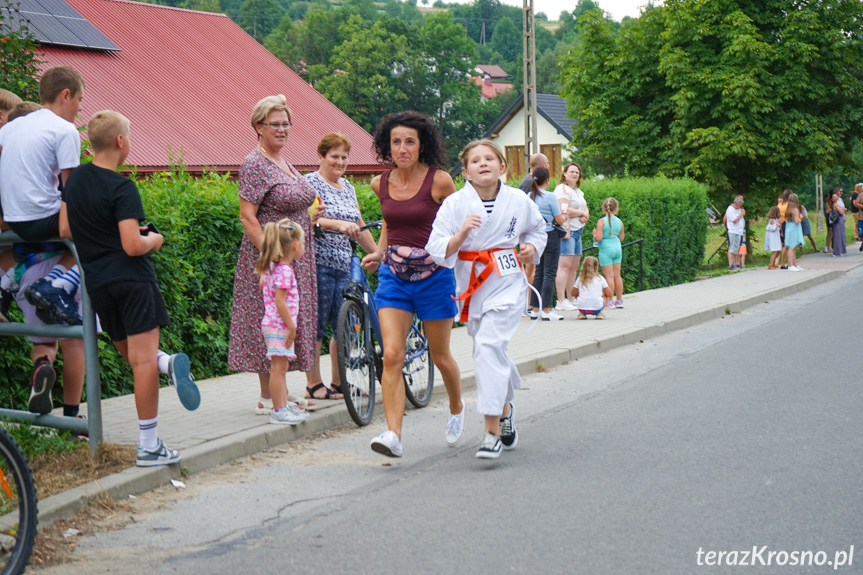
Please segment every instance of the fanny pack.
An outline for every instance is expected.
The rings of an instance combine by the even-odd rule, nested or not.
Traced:
[[[439,268],[427,251],[423,248],[391,245],[388,249],[384,263],[389,266],[394,275],[403,281],[414,282],[427,278]]]

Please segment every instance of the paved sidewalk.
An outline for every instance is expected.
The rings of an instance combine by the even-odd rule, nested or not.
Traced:
[[[551,368],[573,360],[690,326],[767,301],[781,298],[842,276],[850,269],[863,263],[863,253],[858,252],[859,244],[851,243],[847,257],[835,258],[828,254],[810,254],[799,260],[804,272],[753,269],[682,285],[624,296],[625,309],[606,310],[607,320],[575,320],[576,312],[563,312],[565,321],[540,322],[528,333],[529,322],[526,317],[509,347],[510,354],[524,375],[536,372],[538,366]],[[160,393],[159,434],[169,446],[181,450],[184,466],[192,473],[347,423],[352,423],[343,400],[318,401],[307,421],[297,426],[271,426],[267,416],[256,416],[253,409],[260,391],[257,374],[237,374],[199,382],[202,398],[199,410],[190,413],[182,407],[173,388],[163,388]],[[130,469],[40,501],[40,521],[44,525],[56,519],[74,514],[90,500],[106,492],[116,499],[153,489],[180,475],[179,466],[168,468]],[[103,400],[102,407],[105,440],[114,443],[136,445],[138,436],[133,395]],[[463,328],[453,330],[451,348],[462,370],[463,387],[473,387],[472,341]],[[304,373],[288,374],[288,390],[300,396],[306,387]],[[322,363],[323,381],[329,381],[329,357],[324,357]],[[435,393],[444,393],[439,375],[435,382]],[[379,406],[375,413],[381,417],[383,411]]]

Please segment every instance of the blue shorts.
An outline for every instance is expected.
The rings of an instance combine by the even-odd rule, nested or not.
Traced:
[[[415,314],[423,320],[453,319],[458,313],[458,306],[452,296],[456,296],[456,285],[453,271],[448,268],[440,268],[427,278],[414,282],[405,281],[396,277],[387,265],[381,265],[378,272],[378,286],[375,296],[375,302],[378,309],[390,307],[404,310]]]
[[[560,256],[573,255],[582,255],[582,237],[583,228],[570,232],[570,238],[565,240],[561,240],[560,245]]]
[[[337,324],[338,316],[343,300],[342,294],[350,281],[350,272],[337,270],[331,267],[318,265],[316,269],[318,297],[318,318],[317,341],[321,342],[326,334],[326,326],[328,322],[334,331]]]

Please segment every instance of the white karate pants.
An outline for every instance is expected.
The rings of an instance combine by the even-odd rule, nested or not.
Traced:
[[[484,313],[477,319],[469,319],[468,332],[474,341],[473,355],[476,384],[478,394],[477,407],[478,412],[483,415],[502,415],[505,404],[514,398],[514,390],[521,387],[522,381],[514,363],[508,356],[507,347],[519,326],[524,305],[518,304],[491,310]]]

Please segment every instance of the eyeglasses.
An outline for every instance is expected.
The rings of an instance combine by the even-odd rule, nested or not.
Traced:
[[[287,130],[293,125],[289,122],[285,123],[276,123],[258,122],[262,125],[268,126],[274,130],[281,129]]]

